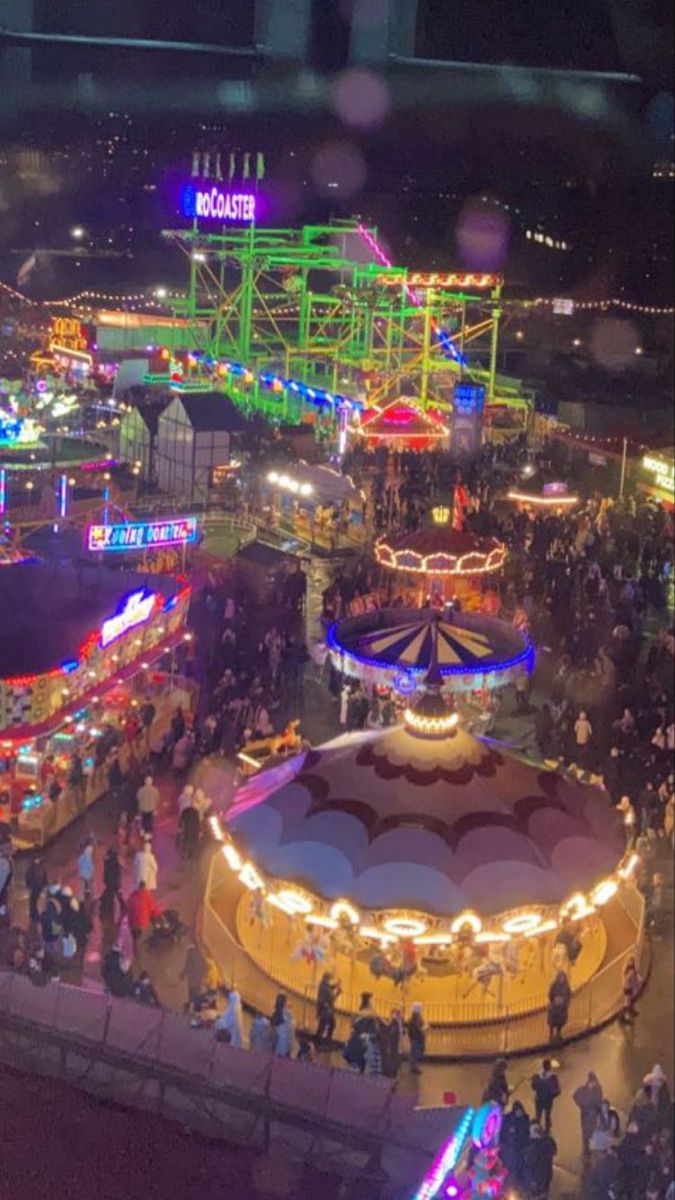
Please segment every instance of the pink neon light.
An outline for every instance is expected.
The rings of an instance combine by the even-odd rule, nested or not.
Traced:
[[[369,247],[381,265],[390,268],[394,265],[379,244],[366,227],[361,222],[358,227],[359,234],[364,241]],[[422,307],[422,301],[418,294],[406,283],[404,286],[404,292],[412,304],[419,308]],[[434,333],[438,336],[441,332],[438,323],[432,315],[430,323]]]
[[[432,1200],[436,1197],[451,1171],[456,1166],[469,1132],[474,1113],[473,1109],[469,1108],[454,1133],[445,1143],[426,1176],[419,1190],[415,1193],[414,1200]]]

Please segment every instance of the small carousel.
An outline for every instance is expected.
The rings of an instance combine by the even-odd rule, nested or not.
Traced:
[[[441,694],[440,677],[434,667],[419,702],[406,711],[404,724],[384,731],[347,734],[254,776],[238,793],[224,825],[215,817],[212,826],[222,845],[211,864],[206,909],[215,926],[226,926],[246,958],[274,990],[283,989],[297,1003],[315,998],[320,974],[331,969],[342,984],[337,1010],[349,1015],[357,1011],[360,993],[371,992],[376,1012],[383,1017],[413,1001],[422,1001],[431,1025],[454,1027],[494,1023],[496,1028],[546,1009],[549,985],[558,971],[564,971],[581,1014],[590,983],[607,963],[636,944],[640,922],[628,916],[640,908],[633,881],[638,857],[627,849],[621,819],[601,790],[516,756],[499,744],[469,735]],[[259,1005],[259,989],[248,998],[242,973],[243,998]]]
[[[533,515],[539,512],[550,513],[571,511],[580,504],[580,498],[565,480],[555,477],[549,472],[535,472],[531,471],[524,475],[523,479],[508,490],[506,498],[515,504],[521,510]]]

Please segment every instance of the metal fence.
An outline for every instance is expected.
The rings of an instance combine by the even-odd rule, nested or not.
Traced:
[[[458,1004],[424,1003],[424,1016],[430,1028],[427,1037],[427,1055],[431,1057],[490,1057],[500,1053],[519,1053],[548,1044],[547,994],[543,992],[516,1004],[495,1006],[493,1013],[486,1014],[485,1005],[465,1002]],[[217,854],[211,864],[202,913],[201,935],[206,947],[229,985],[239,990],[250,1005],[269,1013],[277,991],[286,990],[293,1005],[297,1024],[311,1028],[315,1022],[317,982],[299,988],[296,969],[255,959],[239,944],[219,914],[213,902],[214,894],[228,878]],[[566,1038],[578,1037],[607,1021],[622,1007],[624,967],[629,958],[634,956],[643,979],[648,975],[650,947],[644,936],[644,900],[638,891],[627,891],[620,903],[632,930],[625,949],[574,991],[564,1032]],[[358,1012],[359,996],[344,990],[340,996],[336,1034],[343,1041],[349,1036],[352,1013]],[[372,1004],[379,1017],[387,1020],[395,1008],[406,1010],[411,1000],[424,999],[417,988],[414,995],[404,988],[391,1000],[375,996]]]

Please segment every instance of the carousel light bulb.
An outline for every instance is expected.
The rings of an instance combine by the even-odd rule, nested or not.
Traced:
[[[240,871],[243,865],[243,861],[235,847],[230,843],[223,845],[222,850],[223,854],[231,869],[236,872]]]
[[[428,923],[420,918],[397,917],[389,917],[383,923],[383,929],[395,937],[406,938],[424,935],[428,927]]]
[[[534,912],[526,912],[509,919],[502,924],[503,931],[509,934],[524,934],[539,926],[541,919],[541,914]]]
[[[557,921],[550,919],[542,922],[537,926],[523,933],[524,938],[529,938],[550,932],[557,928]]]
[[[479,917],[471,911],[467,911],[458,915],[451,924],[451,931],[453,934],[461,932],[467,925],[475,935],[482,931],[482,923]]]
[[[239,874],[240,881],[250,890],[263,889],[263,881],[259,874],[251,863],[245,862]]]
[[[609,902],[618,890],[618,884],[612,880],[605,880],[596,887],[591,894],[591,901],[594,906],[602,906]]]
[[[618,872],[622,879],[628,879],[639,862],[639,856],[637,853],[633,853],[626,864]]]
[[[332,906],[330,910],[330,918],[337,921],[342,917],[346,917],[350,924],[357,925],[359,921],[360,916],[357,910],[345,900],[338,900]]]

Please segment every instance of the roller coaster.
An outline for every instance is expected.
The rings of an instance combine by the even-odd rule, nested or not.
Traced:
[[[475,271],[419,272],[392,263],[377,229],[353,218],[294,229],[270,229],[254,225],[211,232],[198,227],[164,230],[163,237],[186,257],[189,274],[187,293],[173,304],[175,315],[188,318],[194,331],[194,388],[200,387],[199,372],[216,370],[235,394],[245,391],[250,403],[266,411],[298,416],[299,408],[319,403],[335,413],[342,402],[379,407],[404,394],[422,407],[452,412],[455,385],[462,380],[483,385],[486,406],[520,410],[524,422],[534,399],[520,381],[497,373],[503,278],[496,273]]]

